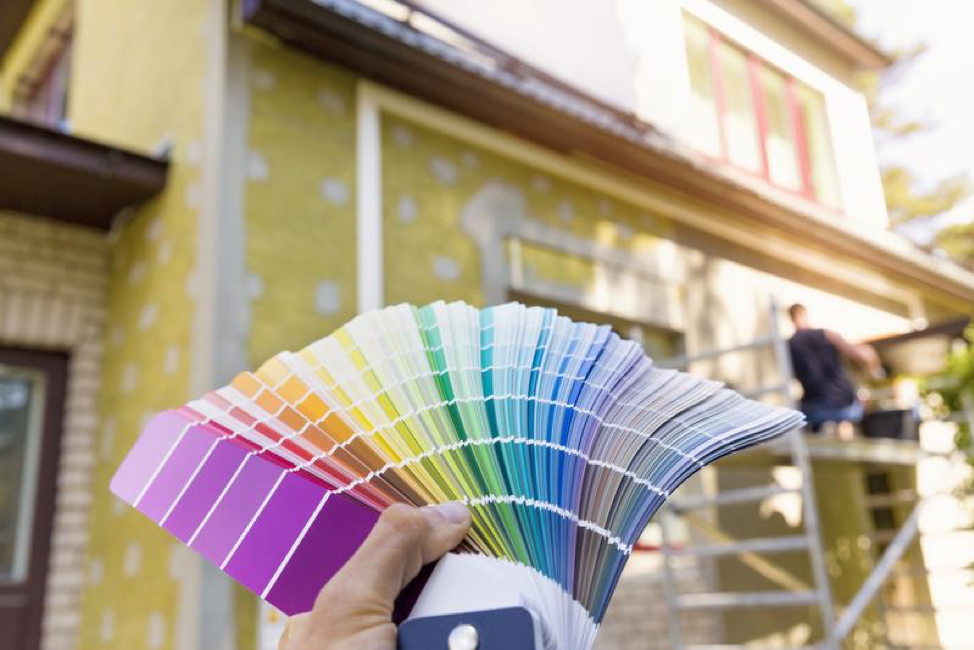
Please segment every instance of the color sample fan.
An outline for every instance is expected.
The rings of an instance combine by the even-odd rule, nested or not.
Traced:
[[[418,505],[458,500],[470,506],[474,522],[464,548],[485,557],[521,589],[563,647],[589,648],[623,567],[645,525],[672,491],[698,469],[724,455],[774,437],[802,423],[797,412],[749,401],[715,382],[653,366],[638,344],[621,339],[606,326],[576,323],[550,309],[510,304],[479,310],[464,303],[435,303],[422,308],[402,305],[364,314],[298,353],[281,352],[254,372],[239,374],[230,385],[154,418],[112,479],[112,491],[287,614],[310,609],[318,590],[361,543],[383,508],[397,501]]]

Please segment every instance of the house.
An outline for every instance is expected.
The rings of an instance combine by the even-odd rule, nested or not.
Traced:
[[[0,8],[0,348],[0,433],[14,443],[0,445],[0,627],[19,635],[16,648],[257,648],[258,601],[109,494],[107,481],[149,417],[232,377],[282,349],[294,349],[331,331],[358,312],[391,303],[462,299],[478,305],[513,299],[557,306],[573,317],[609,322],[662,359],[743,345],[772,331],[769,301],[798,302],[852,340],[902,333],[971,312],[974,274],[914,248],[889,231],[865,99],[853,88],[856,72],[883,68],[888,58],[805,0],[659,0],[494,2],[369,0],[8,0]],[[666,636],[659,584],[636,576],[623,583],[606,625],[604,647],[656,647]],[[867,547],[835,551],[865,533],[846,516],[864,502],[859,466],[822,473],[857,496],[822,514],[832,555],[851,567],[873,551]],[[702,615],[694,620],[704,638],[725,630],[737,640],[790,634],[805,614],[800,610],[778,621]],[[694,368],[746,389],[774,381],[778,369],[769,354],[694,364]],[[731,585],[745,579],[717,566]],[[894,473],[910,481],[910,460]]]

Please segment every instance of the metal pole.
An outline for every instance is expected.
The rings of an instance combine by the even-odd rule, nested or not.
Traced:
[[[822,546],[817,506],[808,451],[801,430],[796,429],[788,433],[792,456],[792,462],[800,471],[802,478],[801,492],[802,496],[805,533],[808,542],[809,558],[818,597],[820,614],[822,621],[824,639],[823,648],[829,650],[837,648],[833,628],[835,622],[830,584]],[[793,375],[789,350],[778,326],[779,307],[776,299],[772,296],[770,303],[770,333],[782,388],[782,397],[786,406],[794,407],[794,400],[790,391],[790,385]]]
[[[660,518],[659,517],[662,546],[662,554],[664,581],[664,588],[667,600],[670,605],[670,618],[668,626],[671,646],[672,650],[683,650],[684,646],[682,636],[682,617],[675,577],[671,565],[671,540],[669,532],[669,519],[672,514],[669,508],[665,505],[659,510]]]
[[[894,537],[878,562],[836,624],[833,636],[833,643],[838,644],[848,635],[865,610],[867,606],[889,576],[896,563],[907,549],[918,531],[919,516],[925,500],[917,503],[908,519]]]

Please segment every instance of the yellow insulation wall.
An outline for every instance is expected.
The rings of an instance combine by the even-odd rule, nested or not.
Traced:
[[[424,303],[437,299],[462,299],[475,304],[482,304],[484,288],[478,248],[461,223],[461,216],[477,194],[491,184],[503,184],[524,199],[525,217],[581,238],[634,253],[649,253],[672,229],[672,224],[648,215],[631,206],[489,152],[476,149],[456,139],[394,117],[383,116],[381,133],[385,303],[403,302]],[[583,260],[539,253],[525,260],[539,276],[582,292],[592,289],[595,268]]]
[[[86,586],[79,648],[112,648],[174,648],[179,607],[191,589],[184,569],[188,552],[158,527],[108,493],[109,479],[150,415],[189,399],[191,333],[194,311],[197,222],[200,205],[202,95],[205,67],[205,3],[188,0],[151,1],[82,0],[78,2],[69,118],[75,133],[145,152],[164,142],[174,147],[169,182],[163,193],[135,213],[121,218],[112,237],[106,351],[102,388],[100,441],[93,485]]]
[[[251,333],[248,348],[251,363],[259,363],[283,349],[298,349],[326,335],[354,315],[356,306],[355,267],[355,76],[344,70],[326,65],[287,48],[254,41],[251,50],[249,78],[250,120],[248,136],[248,175],[245,192],[246,264],[251,284]]]

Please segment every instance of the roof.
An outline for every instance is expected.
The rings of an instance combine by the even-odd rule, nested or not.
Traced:
[[[2,58],[14,40],[34,4],[35,0],[1,0],[0,5],[0,58]]]
[[[881,70],[892,65],[894,60],[874,44],[830,15],[811,0],[760,0],[760,3],[809,35],[817,38],[831,47],[833,51],[857,67],[866,69]]]
[[[122,209],[150,198],[162,190],[166,182],[168,162],[0,116],[0,209],[6,209],[107,230],[113,217]]]
[[[348,68],[388,86],[560,152],[582,154],[705,201],[718,208],[776,228],[806,242],[964,302],[974,302],[974,274],[949,261],[927,254],[893,233],[851,222],[799,198],[715,165],[633,116],[603,103],[576,88],[556,80],[411,3],[399,2],[406,10],[401,20],[351,0],[244,0],[244,19],[296,47]],[[436,21],[438,35],[449,33],[449,43],[416,28],[410,19],[414,12],[421,12],[425,22]]]
[[[965,330],[971,321],[970,315],[941,322],[905,333],[893,334],[868,340],[869,344],[877,348],[887,348],[922,339],[939,338],[950,340],[963,338]]]

